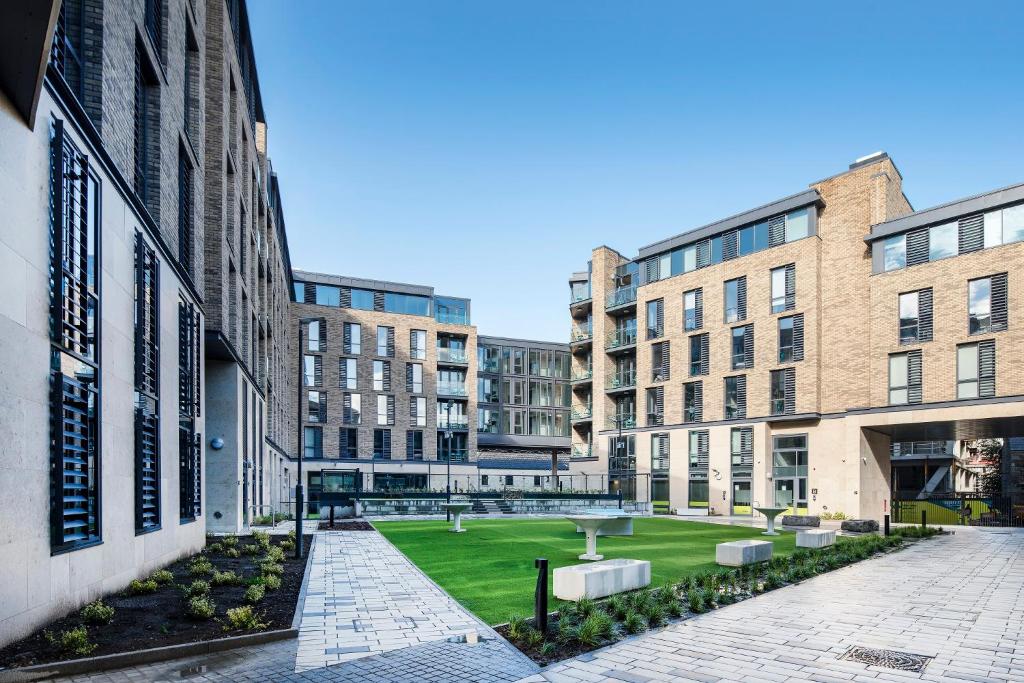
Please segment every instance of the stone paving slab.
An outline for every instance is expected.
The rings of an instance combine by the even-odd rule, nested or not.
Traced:
[[[918,543],[908,549],[841,569],[614,645],[547,668],[522,682],[637,681],[988,681],[1024,681],[1024,532],[1018,530],[957,529],[956,534]],[[854,645],[913,653],[933,658],[920,674],[838,659]]]

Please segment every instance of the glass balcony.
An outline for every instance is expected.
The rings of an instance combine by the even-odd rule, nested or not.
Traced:
[[[606,385],[606,389],[610,390],[634,387],[636,384],[636,376],[634,371],[629,373],[621,373],[610,376]]]
[[[571,457],[574,458],[582,458],[591,457],[592,453],[592,446],[589,444],[572,444]]]
[[[637,340],[636,330],[631,328],[626,328],[613,331],[609,334],[606,345],[606,349],[614,349],[626,346],[635,345]]]
[[[577,327],[572,330],[571,335],[571,341],[572,343],[587,341],[592,339],[592,329],[589,327]]]
[[[442,443],[438,445],[437,452],[437,460],[443,462],[449,461],[449,452],[450,454],[450,462],[466,462],[468,459],[468,449],[455,447],[448,449],[445,444]]]
[[[438,358],[438,362],[442,362],[462,364],[468,363],[468,356],[465,349],[459,349],[453,348],[441,347],[437,349]]]
[[[636,427],[636,418],[635,414],[621,414],[617,415],[608,416],[607,423],[607,427],[610,429],[630,429]]]
[[[437,386],[437,395],[454,396],[468,396],[468,392],[465,383],[449,382],[439,382]]]
[[[664,424],[664,415],[661,413],[652,412],[647,414],[647,426],[660,426]]]
[[[571,414],[571,421],[577,421],[588,420],[592,418],[592,408],[589,406],[580,406],[572,409]]]
[[[456,416],[453,416],[449,422],[446,418],[443,412],[438,416],[437,427],[440,430],[450,429],[460,431],[468,431],[469,425],[468,418]]]
[[[592,379],[593,375],[592,369],[586,369],[582,370],[577,370],[572,372],[571,381],[576,382],[582,382],[587,381]]]
[[[591,299],[592,295],[591,291],[590,282],[586,283],[578,282],[579,283],[574,283],[571,289],[571,304],[577,303]]]
[[[609,293],[606,298],[606,308],[611,308],[636,302],[637,292],[636,284],[632,286],[621,288]]]

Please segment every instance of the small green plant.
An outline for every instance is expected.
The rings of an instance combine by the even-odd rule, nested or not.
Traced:
[[[206,546],[206,551],[210,553],[219,553],[223,552],[224,548],[224,544],[217,542],[219,543],[213,543]]]
[[[125,594],[129,596],[143,595],[153,593],[157,591],[159,587],[155,580],[150,579],[142,580],[136,579],[131,581],[125,590]]]
[[[264,551],[265,551],[271,547],[270,536],[268,533],[260,531],[252,531],[252,539],[255,546]]]
[[[265,575],[258,577],[257,581],[263,585],[266,590],[274,591],[280,589],[282,582],[281,577],[276,575]]]
[[[241,554],[248,556],[253,556],[257,555],[261,552],[261,548],[255,544],[248,544],[240,547]]]
[[[702,590],[698,588],[691,588],[686,593],[687,607],[690,612],[696,614],[700,614],[706,611],[706,605],[704,599],[704,594]]]
[[[543,634],[538,630],[530,626],[525,629],[525,634],[523,639],[526,645],[531,648],[535,648],[540,646],[544,639]]]
[[[783,577],[778,571],[771,571],[766,574],[763,583],[764,590],[773,590],[781,587],[785,581]]]
[[[225,557],[236,559],[240,557],[240,552],[237,548],[233,547],[228,547],[224,552]]]
[[[226,622],[224,626],[224,630],[256,630],[265,628],[267,624],[261,621],[259,616],[250,604],[240,607],[227,610],[226,615]]]
[[[244,599],[247,603],[255,604],[261,601],[265,595],[265,587],[261,584],[252,584],[245,590]]]
[[[605,610],[613,617],[620,620],[624,617],[628,609],[628,606],[624,598],[618,594],[614,594],[605,603]]]
[[[186,598],[190,598],[207,595],[210,591],[210,583],[204,580],[195,580],[190,584],[182,587],[183,593]]]
[[[233,571],[229,570],[227,571],[215,571],[210,580],[210,585],[217,586],[236,585],[242,582],[242,579]]]
[[[651,627],[663,625],[667,620],[667,612],[663,603],[651,601],[647,606],[643,614]]]
[[[204,620],[213,617],[215,613],[216,607],[215,603],[207,596],[197,595],[190,598],[187,605],[186,612],[189,617],[198,620]]]
[[[197,556],[188,564],[188,571],[190,575],[194,577],[199,576],[206,576],[211,574],[214,572],[214,568],[211,562],[205,557],[201,556]]]
[[[623,625],[626,631],[631,634],[639,633],[647,629],[648,623],[645,617],[637,611],[631,610],[626,615],[623,621]]]
[[[528,626],[524,617],[517,615],[513,615],[509,617],[508,628],[508,633],[511,640],[516,641],[522,640],[525,634],[525,630]]]
[[[256,563],[261,575],[272,575],[281,576],[284,572],[283,566],[269,561],[261,561]]]
[[[225,548],[234,548],[238,546],[239,542],[238,537],[229,535],[222,538],[221,543]]]
[[[50,644],[56,647],[62,652],[80,656],[84,656],[89,654],[96,649],[97,645],[89,642],[87,630],[85,626],[80,626],[75,628],[59,632],[55,635],[49,631],[44,631],[44,636]]]
[[[286,539],[280,542],[279,547],[283,550],[287,552],[293,552],[295,549],[295,541],[290,539]]]
[[[576,639],[583,645],[590,647],[596,646],[612,635],[614,623],[610,617],[605,613],[601,611],[594,611],[581,621],[576,632]]]
[[[555,655],[557,647],[555,643],[549,641],[545,641],[541,646],[539,650],[542,657],[549,658]]]
[[[285,554],[283,549],[277,546],[271,546],[266,551],[264,555],[265,559],[275,562],[280,563],[284,562],[285,558]]]
[[[103,603],[102,598],[84,606],[81,611],[80,615],[83,621],[89,624],[101,625],[110,623],[114,616],[115,612],[114,608]]]
[[[681,601],[677,598],[673,596],[670,600],[666,601],[663,605],[667,614],[671,617],[680,617],[683,612],[683,607]]]
[[[152,573],[148,579],[155,581],[157,584],[162,585],[170,584],[174,581],[174,577],[173,573],[166,569],[162,569]]]
[[[654,599],[651,591],[647,589],[640,589],[627,594],[626,598],[628,606],[634,611],[645,614],[654,601]]]

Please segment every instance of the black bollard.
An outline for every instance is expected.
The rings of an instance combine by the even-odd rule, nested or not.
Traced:
[[[926,510],[922,509],[921,512],[921,525],[922,529],[926,528],[927,524]]]
[[[890,533],[890,515],[885,513],[884,518],[884,535],[889,537]]]
[[[537,582],[535,596],[535,626],[539,632],[546,635],[548,630],[548,560],[543,558],[537,558],[535,561],[535,566],[538,570]]]

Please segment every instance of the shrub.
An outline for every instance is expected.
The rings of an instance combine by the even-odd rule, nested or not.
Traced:
[[[130,596],[150,594],[157,591],[159,587],[155,580],[150,579],[142,580],[136,579],[131,581],[125,590],[125,594]]]
[[[667,620],[667,613],[665,608],[662,603],[652,601],[643,612],[651,627],[663,625]]]
[[[593,611],[580,623],[576,633],[576,639],[582,644],[586,646],[591,647],[598,645],[601,641],[610,637],[613,631],[613,621],[606,613],[599,611]]]
[[[261,621],[259,616],[250,604],[240,607],[227,610],[226,615],[227,622],[224,627],[225,630],[256,630],[265,628],[267,624]]]
[[[189,617],[195,619],[208,619],[214,616],[216,607],[215,603],[208,596],[202,595],[197,595],[190,598],[187,605],[186,612]]]
[[[511,640],[516,641],[523,639],[527,625],[525,618],[518,615],[511,615],[508,624],[508,633]]]
[[[240,552],[244,555],[250,556],[254,556],[260,553],[261,549],[258,545],[254,544],[248,544],[240,547]]]
[[[256,563],[261,575],[272,575],[281,576],[284,572],[283,566],[269,561],[260,561]]]
[[[264,598],[265,594],[265,587],[261,584],[252,584],[245,590],[244,599],[247,603],[256,604]]]
[[[776,571],[770,571],[765,576],[763,586],[765,590],[773,590],[782,586],[784,582],[782,575]]]
[[[524,639],[525,644],[529,647],[538,647],[544,639],[543,633],[528,625],[525,630]]]
[[[84,606],[79,614],[85,623],[101,625],[111,623],[115,612],[114,608],[104,604],[101,598]]]
[[[161,586],[173,582],[174,578],[173,573],[166,569],[162,569],[154,572],[150,575],[149,579],[154,581]]]
[[[265,550],[269,549],[271,545],[270,540],[270,536],[268,533],[260,531],[253,531],[251,536],[255,546],[261,550]]]
[[[65,653],[81,656],[89,655],[98,645],[89,642],[87,629],[84,625],[78,627],[60,632],[56,635],[49,631],[44,631],[44,635],[49,643]]]
[[[290,539],[286,539],[281,541],[278,547],[287,552],[293,552],[295,549],[295,541]]]
[[[216,570],[210,580],[210,584],[214,586],[236,585],[242,582],[242,578],[233,571],[228,570],[223,572]]]
[[[647,629],[648,624],[646,618],[640,613],[632,610],[627,613],[623,621],[624,627],[628,633],[634,634],[639,633]]]
[[[540,652],[541,656],[546,657],[553,657],[556,651],[556,647],[555,643],[546,641],[542,644],[540,648]]]
[[[642,614],[646,612],[652,604],[654,600],[651,591],[647,589],[640,589],[627,594],[626,598],[628,607],[637,612]]]
[[[225,548],[234,548],[238,546],[239,542],[238,537],[229,535],[222,538],[221,543]]]
[[[224,545],[218,542],[219,543],[213,543],[206,546],[206,551],[212,553],[221,553],[224,549]]]
[[[717,595],[717,601],[719,605],[727,605],[732,604],[737,601],[735,594],[730,587],[725,587],[724,590]]]
[[[277,546],[271,546],[266,551],[264,558],[279,563],[285,562],[285,554],[283,549]]]
[[[605,604],[605,610],[613,617],[621,620],[624,616],[628,609],[625,599],[620,594],[615,594],[608,599]]]
[[[584,596],[571,605],[570,610],[574,618],[581,621],[589,617],[597,611],[597,603],[593,600]]]
[[[237,548],[229,547],[224,552],[225,556],[230,558],[234,558],[236,559],[240,557],[240,552]]]
[[[695,614],[700,614],[707,610],[704,599],[704,595],[702,590],[698,588],[692,588],[687,591],[686,596],[687,604],[689,611]]]
[[[206,557],[198,556],[191,561],[188,566],[189,574],[193,576],[204,576],[212,574],[214,572],[214,568],[211,562]]]
[[[182,588],[185,597],[190,598],[207,595],[210,591],[210,585],[207,581],[201,580],[194,580],[192,583]]]
[[[671,599],[663,603],[664,608],[668,615],[672,617],[680,617],[683,612],[683,606],[679,599],[673,596]]]

